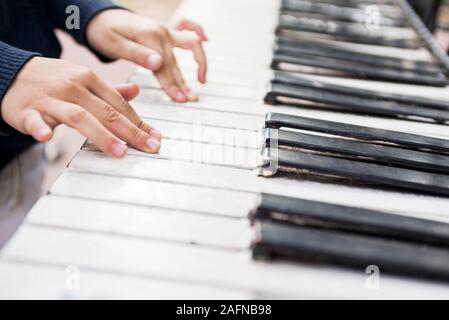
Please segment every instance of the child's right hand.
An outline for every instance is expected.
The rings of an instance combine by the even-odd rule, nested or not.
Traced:
[[[44,142],[50,140],[53,134],[52,129],[62,123],[75,129],[84,135],[108,155],[119,158],[125,156],[127,148],[121,141],[125,142],[137,149],[151,153],[157,153],[160,148],[161,134],[150,126],[143,122],[128,102],[138,94],[139,89],[137,85],[122,85],[114,88],[102,80],[93,72],[87,68],[62,60],[35,57],[30,60],[19,73],[3,99],[1,106],[1,114],[4,120],[11,126],[22,133],[33,136],[37,141]]]

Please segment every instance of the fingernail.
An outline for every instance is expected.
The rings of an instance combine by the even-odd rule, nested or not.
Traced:
[[[43,127],[38,130],[38,136],[42,139],[47,139],[51,134],[52,133],[50,129]]]
[[[187,87],[183,87],[182,90],[185,96],[187,97],[188,101],[193,101],[191,102],[198,101],[198,95],[197,95],[194,93],[192,93],[191,89]]]
[[[155,54],[150,54],[147,60],[147,64],[150,69],[154,69],[158,67],[159,66],[161,61],[161,57],[159,55]]]
[[[180,91],[178,89],[178,91],[176,95],[176,100],[181,102],[185,102],[187,99],[185,95]]]
[[[158,140],[160,140],[162,138],[162,134],[158,131],[154,129],[151,129],[150,131],[150,135],[154,138]]]
[[[191,102],[195,102],[199,101],[199,97],[196,95],[192,95],[194,94],[188,96],[188,100]]]
[[[112,148],[112,151],[113,155],[117,157],[121,157],[125,155],[127,150],[127,146],[121,143],[115,143]]]
[[[159,142],[156,140],[149,138],[146,143],[150,150],[150,151],[154,152],[158,152],[160,148],[160,142]]]

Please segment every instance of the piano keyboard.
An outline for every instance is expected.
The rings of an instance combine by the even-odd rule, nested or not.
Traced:
[[[178,13],[202,23],[212,39],[207,45],[210,58],[209,82],[206,86],[192,85],[201,95],[201,102],[178,105],[170,102],[147,71],[139,68],[130,80],[143,86],[142,92],[133,105],[139,114],[162,132],[164,137],[160,154],[152,155],[133,150],[122,160],[109,159],[88,141],[46,196],[39,201],[15,236],[0,253],[0,298],[53,298],[62,299],[95,298],[197,299],[360,298],[444,298],[448,296],[449,191],[448,170],[449,127],[442,123],[447,122],[448,90],[440,84],[422,80],[427,73],[439,81],[445,77],[444,64],[416,33],[406,28],[409,24],[393,1],[331,0],[314,1],[240,0],[215,1],[186,0]],[[352,75],[287,72],[278,68],[283,57],[315,56],[317,51],[334,59],[345,59],[348,53],[382,71],[402,60],[395,73],[414,75],[405,79],[361,79]],[[362,44],[352,24],[358,24],[367,5],[377,5],[382,14],[381,28],[406,29],[395,39],[375,37]],[[330,40],[335,34],[326,34],[324,41],[309,43],[301,38],[301,46],[288,42],[293,28],[310,28],[311,20],[330,14],[346,34]],[[192,56],[179,52],[178,57],[187,79],[194,80],[196,72]],[[372,289],[369,284],[370,265],[380,266],[380,287]],[[279,37],[280,27],[289,30],[284,39]]]

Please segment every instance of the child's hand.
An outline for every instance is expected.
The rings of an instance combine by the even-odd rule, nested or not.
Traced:
[[[125,10],[107,10],[93,19],[88,26],[87,37],[89,44],[96,50],[107,57],[115,59],[127,59],[154,72],[163,89],[171,99],[177,102],[195,101],[199,98],[188,88],[180,71],[173,52],[174,46],[192,51],[195,59],[199,66],[198,79],[201,83],[206,83],[207,61],[202,42],[208,40],[200,26],[188,20],[183,20],[168,27]],[[182,30],[194,31],[188,33]]]
[[[113,88],[88,69],[66,61],[36,57],[29,61],[19,73],[3,99],[1,109],[3,119],[11,126],[22,133],[33,136],[37,141],[45,142],[51,139],[53,128],[62,123],[74,128],[84,135],[108,155],[119,158],[126,154],[127,148],[120,140],[124,141],[137,149],[151,153],[157,153],[160,148],[161,134],[142,121],[127,101],[132,100],[138,93],[139,89],[137,85],[123,85]]]

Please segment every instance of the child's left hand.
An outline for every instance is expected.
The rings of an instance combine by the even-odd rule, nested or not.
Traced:
[[[173,101],[180,102],[194,101],[198,98],[185,83],[172,49],[177,47],[192,51],[195,59],[198,64],[198,80],[202,83],[206,83],[207,60],[203,45],[207,38],[202,28],[197,24],[188,20],[183,20],[167,26],[125,10],[108,10],[101,13],[90,22],[87,31],[87,40],[94,49],[105,56],[112,59],[125,59],[133,62],[154,72],[162,88]]]

